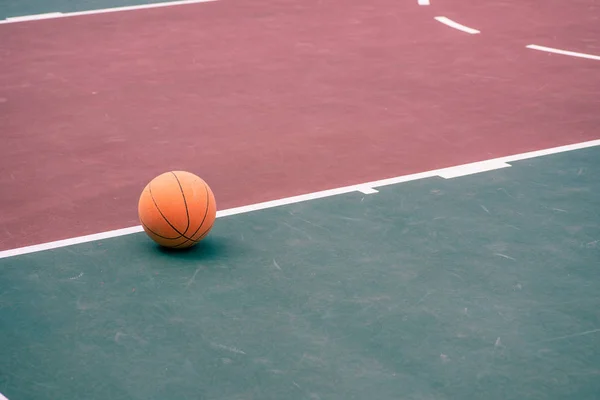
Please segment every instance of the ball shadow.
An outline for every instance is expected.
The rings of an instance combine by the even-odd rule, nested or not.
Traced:
[[[197,244],[191,247],[183,249],[176,249],[164,247],[157,245],[153,248],[159,254],[177,259],[191,260],[196,261],[208,261],[226,257],[231,254],[238,253],[241,249],[233,243],[227,238],[219,236],[209,236]]]

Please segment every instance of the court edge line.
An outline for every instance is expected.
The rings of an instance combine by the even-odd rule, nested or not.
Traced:
[[[147,9],[195,4],[219,1],[217,0],[181,0],[177,1],[165,2],[160,3],[144,4],[132,6],[127,6],[92,10],[66,13],[56,12],[52,12],[41,14],[37,14],[24,16],[10,17],[0,21],[0,24],[9,24],[13,23],[37,21],[51,19],[71,17],[99,14]]]
[[[481,31],[466,26],[458,23],[446,17],[442,16],[437,16],[439,17],[434,17],[435,20],[455,29],[471,34],[479,34],[480,32]]]
[[[542,51],[553,53],[570,56],[589,59],[598,60],[600,61],[600,56],[593,55],[589,54],[570,51],[553,48],[531,44],[526,46],[527,48]]]
[[[589,141],[502,157],[428,171],[390,178],[311,193],[239,207],[217,211],[217,218],[219,218],[261,210],[354,192],[364,192],[366,188],[372,189],[420,179],[435,177],[441,177],[445,179],[507,167],[508,163],[538,157],[597,146],[600,146],[600,139]],[[137,233],[144,231],[140,225],[127,228],[114,230],[34,245],[8,250],[0,251],[0,259],[64,247]]]
[[[0,22],[5,23],[7,23],[3,21],[16,22],[20,22],[38,20],[45,19],[58,18],[64,15],[60,12],[50,12],[48,13],[22,16],[5,18],[7,19],[0,21]],[[2,400],[1,397],[0,400]]]
[[[479,164],[468,164],[464,166],[459,166],[452,168],[448,171],[444,171],[438,174],[441,178],[449,179],[493,170],[511,167],[511,165],[501,161],[493,160],[489,160],[491,161],[482,162]]]

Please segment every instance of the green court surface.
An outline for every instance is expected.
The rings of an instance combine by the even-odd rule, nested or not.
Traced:
[[[373,194],[353,193],[218,219],[211,237],[190,252],[174,253],[158,249],[143,233],[0,260],[0,391],[11,400],[26,399],[140,399],[361,399],[598,399],[600,384],[600,148],[592,148],[511,163],[513,167],[452,179],[432,178],[385,187]]]
[[[0,1],[0,20],[10,18],[32,15],[57,12],[68,13],[119,7],[125,7],[179,1],[177,0],[79,0],[75,1],[71,0],[21,0],[17,1]]]

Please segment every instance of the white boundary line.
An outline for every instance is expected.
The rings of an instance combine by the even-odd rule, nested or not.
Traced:
[[[417,0],[418,4],[418,5],[423,6],[429,6],[430,4],[430,0]]]
[[[0,21],[0,23],[20,22],[27,21],[46,19],[54,18],[58,18],[63,16],[63,13],[59,12],[52,12],[50,13],[38,14],[32,15],[13,17],[6,18],[6,20],[4,21]],[[1,397],[0,400],[2,400]]]
[[[129,6],[101,9],[67,13],[55,12],[40,14],[7,18],[4,20],[0,20],[0,24],[6,24],[22,22],[70,17],[99,14],[146,9],[165,7],[185,5],[209,2],[218,1],[216,0],[179,0],[179,1],[145,4]]]
[[[511,167],[511,165],[506,163],[499,160],[491,160],[489,161],[483,162],[476,164],[468,164],[464,166],[458,166],[445,171],[439,173],[438,175],[443,178],[448,179],[489,171],[504,168]]]
[[[434,19],[446,25],[461,31],[471,34],[478,34],[481,32],[480,31],[460,24],[446,17],[442,16],[437,16],[439,17],[434,17]]]
[[[553,53],[564,55],[595,60],[600,60],[600,56],[570,51],[557,49],[548,47],[532,44],[526,46],[527,48],[537,50]]]
[[[225,217],[240,214],[323,198],[354,192],[359,192],[367,194],[376,193],[375,188],[432,177],[440,177],[448,179],[480,172],[509,167],[508,163],[521,160],[597,146],[600,146],[600,139],[509,156],[418,173],[333,189],[327,190],[255,204],[218,211],[217,218]],[[83,236],[56,241],[8,250],[0,251],[0,259],[74,245],[89,242],[137,233],[144,231],[140,225],[132,227]]]

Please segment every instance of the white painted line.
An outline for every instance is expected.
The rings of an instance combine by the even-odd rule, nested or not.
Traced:
[[[357,192],[358,191],[364,194],[372,194],[379,193],[378,190],[375,189],[371,187],[365,186],[361,186],[357,188]]]
[[[176,6],[218,1],[219,0],[179,0],[181,1],[176,1],[157,3],[146,4],[102,9],[90,10],[86,11],[65,13],[57,12],[33,15],[8,18],[4,20],[0,20],[0,24],[4,24],[50,19],[70,17],[99,14],[147,9],[155,8]]]
[[[426,6],[430,5],[430,1],[428,0],[418,0],[418,5],[425,6]]]
[[[479,162],[451,168],[440,172],[439,176],[443,178],[448,179],[489,171],[508,167],[512,166],[504,162],[495,160]]]
[[[354,192],[360,192],[366,188],[376,188],[411,181],[439,176],[461,176],[457,173],[479,168],[483,165],[494,166],[500,166],[500,164],[586,148],[600,146],[600,139],[590,141],[524,153],[462,165],[385,179],[371,182],[332,189],[250,205],[218,211],[217,218],[257,211],[292,204]],[[0,251],[0,259],[73,245],[137,233],[143,231],[141,225],[127,228],[115,230],[35,245],[15,249]]]
[[[434,19],[446,25],[461,31],[471,34],[476,34],[480,33],[480,31],[460,24],[447,18],[448,17],[438,16],[440,17],[435,17]]]
[[[18,22],[44,19],[55,18],[61,17],[63,14],[59,12],[54,12],[50,13],[40,14],[7,18],[6,19],[7,21],[12,22]]]
[[[45,243],[37,245],[29,246],[0,252],[0,259],[20,255],[63,247],[111,238],[142,232],[143,228],[139,225],[134,227],[125,228],[89,235],[83,236]]]
[[[4,395],[3,396],[1,392],[0,394],[0,400],[8,400]]]
[[[527,48],[537,50],[553,53],[576,57],[589,59],[596,60],[600,61],[600,56],[581,53],[571,51],[563,50],[541,46],[532,44],[526,46]]]

